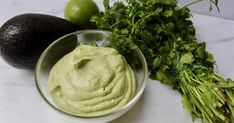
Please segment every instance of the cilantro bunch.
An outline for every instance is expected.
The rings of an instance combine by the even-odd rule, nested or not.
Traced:
[[[127,0],[126,3],[120,2],[115,2],[113,6],[109,6],[109,0],[104,0],[105,11],[100,13],[92,18],[92,21],[97,25],[99,29],[109,30],[113,32],[110,37],[112,41],[109,47],[113,47],[117,49],[129,60],[134,62],[131,56],[131,50],[138,46],[144,54],[148,64],[149,69],[151,73],[150,77],[153,79],[158,80],[165,84],[171,85],[173,88],[181,93],[183,103],[184,107],[190,110],[193,119],[200,118],[203,122],[214,123],[234,123],[234,89],[233,91],[234,84],[231,79],[225,79],[214,72],[214,60],[212,54],[206,51],[206,44],[197,40],[196,38],[195,29],[191,20],[190,19],[192,15],[187,6],[181,7],[177,6],[177,0]],[[217,6],[218,1],[209,0]]]

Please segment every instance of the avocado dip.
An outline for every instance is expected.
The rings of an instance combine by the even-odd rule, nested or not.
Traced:
[[[126,104],[134,97],[136,89],[136,78],[134,72],[123,56],[115,49],[111,48],[98,47],[85,45],[81,45],[63,57],[55,64],[50,72],[48,85],[50,94],[53,101],[58,108],[63,111],[74,115],[88,117],[98,116],[107,114],[117,110],[124,106]]]

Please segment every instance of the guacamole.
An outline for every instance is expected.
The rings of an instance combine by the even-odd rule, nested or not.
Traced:
[[[117,50],[110,48],[99,47],[84,45],[80,45],[75,49],[71,52],[66,55],[62,58],[55,64],[50,72],[48,85],[50,94],[53,101],[58,108],[65,112],[75,115],[88,117],[104,115],[117,110],[124,106],[126,104],[134,97],[136,89],[136,78],[134,72],[123,56],[119,54]]]

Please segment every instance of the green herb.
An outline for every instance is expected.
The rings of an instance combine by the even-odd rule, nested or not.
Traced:
[[[191,13],[187,7],[188,6],[179,7],[176,0],[127,0],[126,3],[120,2],[115,2],[113,6],[109,6],[109,0],[104,0],[105,12],[102,12],[92,18],[92,21],[95,22],[99,29],[109,30],[113,32],[111,36],[112,41],[109,47],[113,47],[119,50],[128,60],[131,55],[128,55],[135,46],[139,47],[145,56],[151,73],[150,77],[161,81],[162,83],[170,85],[176,90],[180,92],[182,96],[182,100],[184,107],[190,110],[193,119],[198,118],[205,122],[214,123],[234,123],[234,90],[232,89],[234,86],[234,82],[230,79],[225,79],[214,72],[214,60],[212,55],[206,51],[206,43],[196,40],[195,29],[191,20]],[[211,9],[213,4],[217,7],[218,1],[209,0],[211,1]]]

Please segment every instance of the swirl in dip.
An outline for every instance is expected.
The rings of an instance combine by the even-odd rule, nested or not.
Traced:
[[[123,56],[119,54],[117,50],[110,48],[99,47],[84,45],[80,45],[75,49],[71,52],[66,55],[57,62],[53,67],[50,73],[49,78],[49,91],[52,99],[56,106],[61,110],[68,113],[79,116],[90,117],[104,115],[110,113],[119,109],[129,102],[135,94],[136,88],[136,80],[135,75],[132,69]]]

